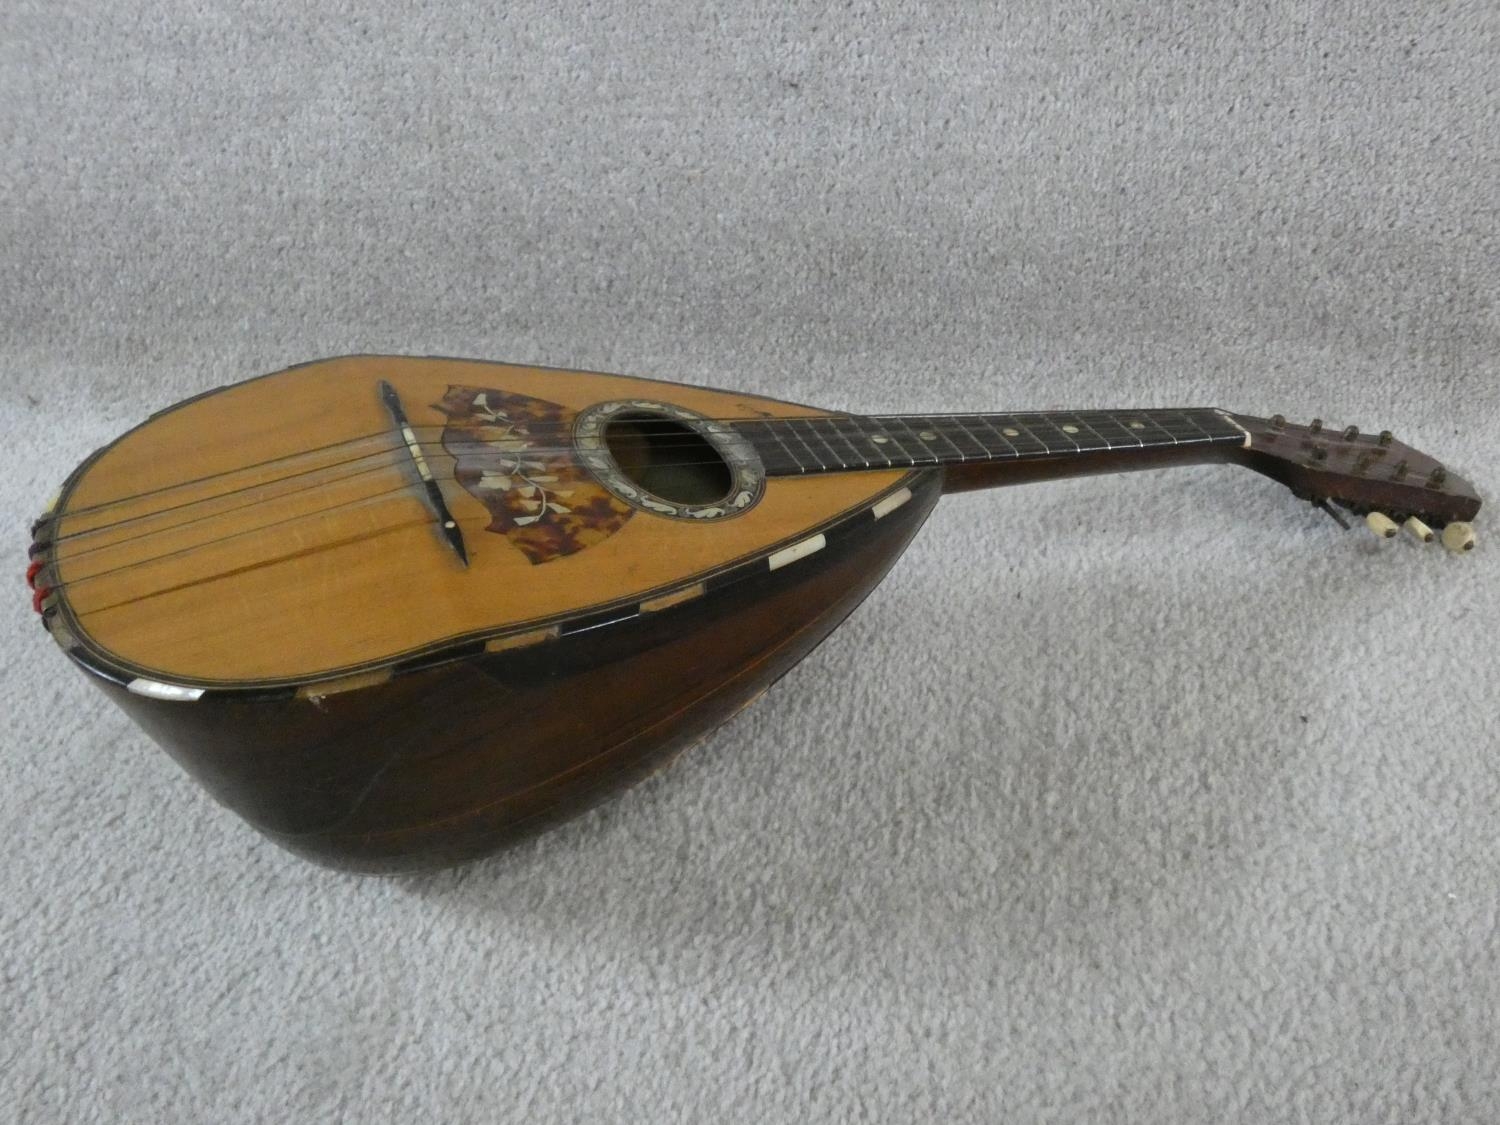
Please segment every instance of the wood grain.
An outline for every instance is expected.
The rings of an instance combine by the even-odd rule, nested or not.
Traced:
[[[666,762],[752,701],[822,640],[865,597],[900,554],[939,498],[942,474],[929,470],[904,477],[911,498],[878,520],[867,510],[849,514],[829,529],[827,548],[777,571],[761,567],[702,596],[533,646],[489,652],[331,694],[260,698],[229,691],[188,704],[143,697],[99,677],[96,682],[218,799],[278,843],[322,864],[363,872],[396,872],[470,860],[578,812]]]
[[[111,659],[165,679],[214,686],[291,683],[343,676],[470,638],[528,630],[591,606],[659,598],[731,564],[766,551],[873,499],[901,477],[900,471],[770,480],[760,504],[735,519],[697,524],[638,513],[617,534],[572,556],[535,565],[501,536],[484,531],[489,513],[452,478],[453,463],[435,442],[444,417],[435,407],[451,384],[493,387],[546,399],[575,410],[607,399],[639,397],[674,403],[713,417],[777,417],[818,414],[810,408],[744,395],[621,376],[451,359],[362,356],[321,361],[218,390],[161,413],[106,448],[71,482],[57,508],[51,557],[62,609],[84,645]],[[466,570],[441,540],[377,393],[379,380],[392,382],[424,439],[430,463],[471,548]]]

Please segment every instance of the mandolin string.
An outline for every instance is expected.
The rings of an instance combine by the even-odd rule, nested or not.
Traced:
[[[69,556],[69,563],[84,555],[111,548],[123,543],[143,538],[148,534],[157,534],[191,524],[202,522],[274,500],[280,500],[332,483],[398,466],[402,462],[398,459],[365,469],[358,473],[346,474],[332,482],[317,482],[312,485],[282,493],[268,499],[257,501],[196,519],[184,521],[166,528],[143,533],[121,539]],[[72,585],[138,566],[147,565],[165,558],[208,548],[226,539],[259,532],[277,526],[286,521],[273,521],[269,524],[262,524],[172,551],[87,574],[51,588],[60,588],[64,585]],[[394,496],[405,491],[410,482],[405,480],[402,484],[371,496],[348,501],[309,513],[302,513],[289,519],[307,518],[316,515],[325,515],[345,507],[356,506],[387,496]],[[684,465],[718,463],[716,458],[704,461],[679,461],[668,463]],[[869,466],[873,469],[882,469],[894,466]],[[541,455],[539,451],[533,448],[525,451]],[[557,447],[568,452],[572,452],[571,447]],[[859,471],[851,468],[844,471]],[[506,456],[517,456],[512,452]]]
[[[420,500],[411,480],[403,479],[399,485],[366,496],[235,531],[171,551],[92,572],[49,586],[51,590],[73,587],[96,579],[216,546],[228,540],[262,532],[302,519],[318,518],[386,498],[405,497]],[[66,560],[70,565],[78,558],[112,548],[121,543],[138,540],[152,534],[207,521],[229,513],[215,512],[203,517],[115,541],[68,555]],[[336,483],[389,467],[400,467],[400,459],[356,474],[348,474],[332,482],[322,482],[271,499],[281,499],[287,495],[311,491],[328,483]],[[716,458],[694,461],[677,461],[668,463],[674,466],[683,466],[720,463]],[[487,512],[466,518],[456,518],[460,524],[490,518]],[[257,501],[231,509],[235,511],[258,506],[269,501]],[[430,511],[426,518],[415,523],[432,522],[435,517]],[[74,533],[79,537],[88,533]],[[218,575],[209,575],[206,580]]]
[[[953,413],[942,415],[855,415],[849,414],[786,416],[778,418],[725,417],[704,420],[720,422],[750,421],[767,422],[817,421],[900,422],[920,421],[925,430],[973,438],[962,420],[1002,418],[1014,422],[1031,434],[1023,420],[1048,417],[1048,411],[1008,414],[978,413]],[[117,497],[63,513],[67,517],[81,517],[115,506],[132,503],[142,498],[281,463],[295,461],[312,455],[379,441],[388,442],[395,434],[386,430],[189,479]],[[109,530],[120,524],[149,518],[196,503],[212,502],[243,491],[269,486],[294,477],[324,471],[335,466],[364,459],[357,457],[323,465],[202,497],[192,501],[130,516],[123,520],[94,526],[71,534],[86,535]],[[636,421],[637,426],[648,426],[654,421],[673,427],[673,432],[653,436],[649,433],[611,442],[612,448],[628,447],[632,444],[647,445],[698,444],[702,439],[695,433],[676,433],[677,426],[669,419]],[[526,437],[545,435],[548,431],[571,430],[573,423],[526,423],[523,431]],[[1144,416],[1186,413],[1181,410],[1143,410],[1127,412],[1077,411],[1068,413],[1087,423],[1086,416],[1100,414],[1132,414]],[[572,444],[565,446],[527,446],[526,453],[535,456],[553,456],[573,452]],[[388,445],[367,456],[403,450],[403,445]],[[436,425],[413,427],[414,432],[447,429]],[[438,452],[440,447],[418,442],[424,452]],[[799,440],[795,430],[787,430],[794,440]],[[847,443],[847,439],[835,431],[835,435]],[[61,535],[56,541],[71,537]]]
[[[87,613],[100,613],[187,588],[202,585],[253,570],[279,564],[329,549],[365,541],[398,531],[431,524],[434,516],[426,511],[423,516],[344,539],[323,543],[301,550],[273,556],[245,566],[213,571],[186,582],[155,588],[103,606],[88,607]],[[48,592],[79,585],[95,579],[208,548],[238,537],[257,534],[301,520],[319,518],[335,511],[349,509],[397,498],[418,498],[410,491],[409,482],[399,486],[327,508],[303,513],[238,531],[203,543],[192,544],[174,551],[99,571],[48,587]],[[462,526],[483,523],[490,518],[488,512],[469,516],[456,516],[456,522]]]
[[[394,460],[380,467],[400,466],[407,460],[407,446],[402,442],[351,458],[320,464],[309,468],[140,513],[57,536],[50,542],[58,543],[109,532],[123,525],[153,518],[200,504],[212,503],[242,493],[270,487],[296,478],[313,475],[387,454],[398,454]],[[221,476],[230,476],[247,469],[236,469],[196,479],[62,513],[62,518],[71,518],[93,513],[108,507],[130,503],[139,498],[185,487]],[[611,442],[611,449],[658,448],[664,445],[693,445],[702,441],[695,434],[652,438],[645,436]],[[515,451],[495,451],[490,455],[499,458],[555,457],[576,452],[576,446],[539,446],[529,444]],[[419,441],[416,446],[426,455],[455,456],[445,445]],[[655,461],[659,466],[685,466],[717,463],[719,457],[700,460]],[[363,475],[367,470],[359,470],[324,483],[335,483],[352,475]],[[304,490],[296,489],[266,499],[273,500]],[[249,505],[239,505],[226,511],[240,510]],[[291,460],[307,454],[297,454],[282,460]],[[473,441],[464,444],[481,445],[487,442]],[[173,524],[160,530],[168,530],[183,524]],[[272,463],[263,461],[252,468]]]
[[[214,502],[244,492],[267,487],[303,476],[311,475],[388,453],[406,454],[405,442],[385,445],[373,452],[342,460],[324,463],[309,468],[174,504],[129,516],[111,523],[100,524],[55,537],[54,543],[108,531],[124,524],[154,517],[197,504]],[[256,463],[112,499],[62,513],[61,517],[74,518],[95,513],[110,507],[128,504],[145,497],[171,491],[285,461],[291,461],[336,448],[333,444],[314,450]],[[689,443],[700,440],[691,435],[654,439],[644,437],[613,444],[645,446],[656,444]],[[575,446],[527,446],[524,451],[529,456],[554,456],[575,451]],[[445,445],[418,441],[418,448],[426,455],[452,455]],[[360,439],[346,443],[351,446],[362,443]],[[672,462],[680,464],[713,463],[707,462]],[[401,464],[404,458],[399,457],[391,464]],[[379,436],[389,439],[389,433]]]
[[[70,563],[88,555],[147,537],[177,530],[251,508],[351,480],[388,469],[402,467],[404,461],[400,457],[361,469],[343,473],[331,480],[318,480],[300,487],[280,492],[273,496],[260,498],[162,526],[148,528],[126,536],[111,538],[108,542],[78,550],[70,550],[67,557]],[[52,543],[71,542],[107,533],[125,525],[154,518],[172,511],[180,511],[186,508],[280,483],[288,478],[280,478],[276,481],[183,504],[58,537]]]
[[[91,549],[96,550],[246,509],[258,503],[269,503],[319,487],[335,484],[385,468],[398,468],[406,463],[406,447],[402,445],[383,448],[374,452],[226,490],[58,535],[50,541],[55,544],[108,534],[123,526],[153,519],[199,505],[215,503],[236,495],[268,489],[295,479],[323,474],[337,468],[392,454],[393,459],[374,466],[354,470],[299,488],[287,490],[208,514],[140,532]],[[609,446],[612,452],[701,444],[701,439],[694,435],[679,435],[675,437],[638,437],[612,441]],[[489,456],[503,460],[553,459],[578,453],[576,446],[546,446],[526,445],[522,449],[490,452]],[[699,459],[650,459],[653,468],[688,467],[722,463],[722,458],[715,456]],[[452,449],[427,443],[417,443],[425,455],[439,455],[456,458]],[[840,464],[822,471],[856,471],[868,466]],[[78,512],[66,511],[62,518],[77,516]],[[96,511],[104,505],[96,505],[88,511]],[[873,464],[869,468],[887,467]]]
[[[139,566],[145,566],[167,559],[211,548],[226,541],[248,535],[255,535],[302,520],[320,518],[336,511],[368,505],[398,497],[420,499],[412,489],[413,482],[408,478],[392,488],[320,509],[299,513],[253,527],[243,529],[202,542],[187,545],[178,549],[88,574],[47,588],[53,590],[74,586]],[[992,426],[993,420],[1003,419],[1029,431],[1025,424],[1027,420],[1075,418],[1087,425],[1086,416],[1103,412],[1083,411],[1064,412],[1058,411],[999,415],[987,413],[982,414],[916,415],[812,415],[773,419],[759,418],[755,421],[829,420],[842,421],[856,421],[862,423],[899,422],[908,427],[919,421],[922,430],[935,432],[941,430],[974,438],[967,427],[962,426],[962,420],[978,418],[990,420],[984,424]],[[270,557],[248,565],[201,575],[187,582],[147,591],[105,606],[88,608],[89,613],[102,612],[177,590],[216,581],[232,575],[281,563],[321,551],[410,528],[432,523],[434,517],[430,511],[419,518],[377,529],[348,539],[312,545],[304,549]],[[1164,426],[1159,426],[1168,441],[1137,439],[1136,444],[1112,446],[1094,430],[1095,436],[1105,441],[1105,448],[1121,449],[1159,447],[1174,444],[1196,445],[1213,439],[1190,419],[1180,417],[1188,412],[1183,410],[1145,410],[1137,411],[1109,412],[1109,416],[1116,421],[1123,417],[1150,418],[1154,421],[1162,420],[1164,416],[1175,414],[1200,430],[1202,436],[1183,438],[1176,437]],[[350,479],[355,476],[362,475],[401,465],[404,459],[398,456],[393,460],[357,473],[347,473],[330,481],[319,481],[311,485],[275,496],[187,522],[192,523],[201,522],[247,508]],[[529,445],[517,450],[506,450],[500,455],[509,460],[554,457],[559,454],[572,455],[578,451],[572,444],[565,446],[537,446]],[[1045,456],[1066,451],[1046,448],[1043,442],[1043,449],[1032,451],[989,452],[983,459],[1010,460],[1032,455]],[[926,452],[932,459],[913,459],[913,466],[960,463],[950,456],[944,457],[930,451]],[[526,426],[524,437],[532,437],[537,431],[571,429],[571,424]],[[840,471],[851,472],[863,469],[882,470],[903,466],[885,464],[865,466],[839,466]],[[692,465],[721,463],[721,458],[716,457],[702,460],[682,460],[657,464]],[[468,517],[458,517],[457,522],[462,525],[478,523],[490,518],[487,512]],[[405,444],[384,449],[351,461],[356,461],[383,454],[405,452]],[[290,478],[284,477],[268,482],[260,482],[242,491],[268,486]],[[701,440],[696,434],[678,435],[682,440],[697,442]],[[308,471],[313,473],[338,467],[339,462]],[[120,540],[93,550],[101,550],[128,540]],[[335,443],[323,448],[332,449],[352,443]],[[229,475],[245,470],[241,468],[214,475]],[[232,493],[220,493],[211,499],[220,499]],[[487,439],[474,440],[472,444],[483,445]],[[1048,421],[1047,425],[1057,427],[1057,421]],[[900,437],[891,439],[899,446]],[[131,536],[132,541],[145,536]],[[69,556],[68,562],[79,556]],[[174,523],[173,528],[185,525]],[[907,434],[908,438],[921,435]],[[421,429],[438,429],[434,426]],[[1079,447],[1080,452],[1089,451]],[[211,479],[212,475],[201,479]]]
[[[1019,420],[1046,417],[1050,414],[1099,415],[1117,416],[1127,414],[1147,416],[1186,413],[1183,408],[1158,409],[1147,408],[1133,411],[1103,411],[1099,410],[1027,412],[954,412],[926,415],[864,415],[851,412],[784,416],[749,415],[705,417],[698,421],[724,423],[748,422],[839,421],[901,422],[920,420],[923,424],[960,425],[964,419],[1002,418]],[[70,511],[70,515],[83,515],[109,506],[131,502],[147,496],[320,453],[347,448],[377,440],[399,438],[399,431],[387,428],[326,444],[117,497]],[[530,435],[574,429],[574,422],[523,421],[514,424]],[[632,419],[636,426],[656,425],[676,429],[681,425],[675,419]],[[456,424],[447,422],[439,424],[412,425],[413,432],[444,431]],[[677,435],[682,440],[695,440],[692,434]],[[481,421],[481,426],[495,426]]]
[[[398,455],[389,464],[400,464],[407,455],[405,444],[399,443],[383,445],[368,452],[334,461],[326,461],[282,475],[259,480],[143,511],[54,537],[54,543],[88,536],[195,506],[227,499],[234,496],[355,465],[379,457]],[[139,499],[187,487],[200,482],[192,481],[164,487],[75,510],[69,509],[59,514],[61,519],[80,520],[110,507],[132,504]],[[233,475],[246,470],[231,470],[202,479]],[[291,461],[298,458],[287,457],[281,460]]]
[[[340,449],[346,449],[379,441],[386,443],[376,453],[320,465],[302,472],[252,483],[242,488],[211,494],[189,503],[214,501],[244,490],[266,486],[297,476],[320,471],[341,464],[349,463],[384,452],[404,451],[399,432],[386,430],[351,439],[252,463],[134,493],[126,494],[62,513],[70,517],[81,517],[115,506],[133,503],[145,497],[205,483],[216,479]],[[551,423],[524,427],[527,435],[572,428],[572,423]],[[527,451],[543,455],[552,455],[571,449],[571,445],[567,447],[547,446],[528,446]],[[150,517],[183,505],[176,505],[133,516],[129,520]],[[424,453],[444,451],[441,446],[419,442],[418,446]],[[689,434],[657,440],[688,442],[701,440]],[[414,432],[445,430],[444,425],[412,426]],[[108,529],[114,524],[103,524],[74,534],[85,534]],[[643,445],[650,437],[646,435],[638,439]],[[729,421],[733,419],[713,419],[713,421]]]
[[[49,586],[53,590],[76,586],[92,580],[196,551],[210,548],[228,540],[262,532],[302,519],[320,517],[389,497],[406,496],[420,500],[411,480],[403,476],[402,482],[390,488],[362,497],[239,530],[171,551],[92,572]],[[232,512],[254,507],[295,494],[302,493],[388,468],[402,466],[400,458],[388,463],[337,478],[333,481],[316,483],[272,498],[237,506]],[[165,529],[158,529],[67,555],[69,565],[77,558],[111,548],[120,543],[139,540],[149,534],[158,534],[181,527],[214,519],[229,512],[215,512],[199,519],[184,521]],[[669,462],[675,466],[720,463],[715,459]],[[488,519],[488,514],[482,514],[473,519]],[[92,532],[78,532],[73,537],[80,537]],[[434,518],[430,512],[427,519],[417,523],[430,521]],[[558,447],[573,452],[572,447]],[[523,455],[534,451],[528,449]]]
[[[117,504],[129,503],[150,495],[210,481],[217,478],[298,459],[318,453],[338,450],[378,440],[400,440],[401,432],[389,426],[381,430],[259,461],[109,499],[81,508],[70,510],[69,515],[82,515]],[[773,419],[760,415],[705,417],[697,421],[726,423],[758,421],[853,417],[858,415],[819,415],[789,416]],[[575,423],[571,421],[557,423],[521,421],[508,428],[521,427],[527,434],[541,434],[550,431],[572,430]],[[410,426],[413,432],[444,431],[451,427],[463,430],[462,424],[448,422]],[[676,425],[672,419],[635,419],[637,425],[655,422],[664,425]],[[497,424],[480,422],[485,427],[500,428]]]
[[[289,461],[293,461],[320,453],[372,442],[377,439],[399,441],[399,432],[388,429],[255,462],[216,472],[112,498],[65,512],[70,516],[86,515],[116,505],[130,503],[146,497],[214,480],[223,477]],[[397,444],[390,447],[399,450],[403,445]]]
[[[151,590],[99,607],[88,607],[86,612],[91,615],[102,613],[156,597],[261,569],[343,546],[362,544],[382,536],[430,523],[430,516],[391,525],[340,540],[321,543],[303,549],[245,565],[197,577],[191,580]],[[481,516],[457,521],[461,523],[474,522]]]
[[[434,515],[426,510],[421,517],[397,523],[343,539],[320,543],[304,549],[273,556],[250,564],[200,575],[188,581],[160,587],[100,606],[90,606],[84,611],[90,614],[101,613],[153,598],[321,552],[370,540],[399,531],[434,524]],[[242,536],[257,534],[303,520],[320,518],[336,511],[345,510],[397,498],[420,500],[407,481],[403,484],[362,498],[240,530],[212,540],[89,574],[49,587],[49,592],[81,585],[95,579],[202,550]],[[460,526],[480,524],[493,518],[486,512],[467,516],[454,516]]]
[[[142,566],[168,558],[208,548],[226,540],[265,531],[288,522],[325,515],[342,508],[358,506],[376,500],[406,492],[411,483],[404,480],[400,485],[369,496],[341,503],[328,508],[291,516],[286,519],[239,530],[228,535],[184,547],[177,550],[84,575],[50,588],[59,589],[66,585],[75,585],[137,566]],[[576,451],[572,445],[563,447],[528,447],[522,450],[505,452],[506,458],[527,457],[543,457],[559,453],[571,453]],[[399,457],[392,462],[373,467],[356,474],[345,474],[341,479],[346,480],[353,476],[361,475],[401,464]],[[909,420],[917,416],[862,416],[864,421]],[[935,416],[921,416],[925,429],[940,428],[944,424]],[[718,457],[706,460],[669,462],[665,464],[681,464],[681,465],[718,463]],[[264,503],[311,490],[306,487],[255,503]],[[992,415],[978,415],[966,414],[940,416],[945,419],[954,419],[980,417],[996,417]],[[199,520],[185,521],[189,523],[202,522],[220,515],[231,514],[227,511],[214,513]],[[818,415],[814,416],[796,416],[810,418],[827,418],[831,417],[852,418],[857,416],[839,416]],[[102,550],[128,540],[119,540],[92,550]],[[1018,420],[1028,415],[1004,415],[1005,418]],[[229,511],[238,511],[255,504],[239,505]],[[868,467],[874,469],[881,469],[893,467],[888,465]],[[328,483],[337,482],[320,482],[310,487],[321,487]],[[260,482],[256,487],[267,486],[273,482]],[[934,453],[933,464],[941,463]],[[683,435],[685,439],[697,440],[691,435]],[[1044,449],[1036,452],[1043,455],[1050,451]],[[131,540],[142,538],[142,534],[130,537]],[[204,580],[211,580],[215,575],[205,576]],[[185,524],[173,524],[173,528],[183,526]],[[858,471],[852,467],[844,471]],[[393,449],[384,452],[396,452],[400,450]],[[70,556],[69,562],[78,556]],[[278,560],[265,560],[269,563]],[[554,429],[563,428],[554,425]],[[326,469],[334,466],[322,466]],[[420,519],[417,523],[426,522]],[[89,551],[80,554],[93,553]],[[951,458],[947,459],[951,463]]]
[[[257,534],[301,520],[322,518],[336,511],[357,508],[390,497],[408,497],[419,502],[420,497],[406,480],[401,485],[365,496],[357,500],[347,501],[325,508],[299,513],[250,528],[244,528],[205,542],[192,544],[158,555],[83,575],[48,587],[52,590],[72,588],[100,578],[212,547],[243,536]],[[429,510],[424,518],[412,522],[411,526],[435,521]],[[295,557],[295,553],[263,561],[268,564]],[[231,571],[204,576],[204,581],[214,580]],[[128,600],[154,596],[155,591]]]

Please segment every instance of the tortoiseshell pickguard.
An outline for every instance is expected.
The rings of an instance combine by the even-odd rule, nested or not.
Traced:
[[[493,389],[450,385],[442,402],[434,405],[448,417],[442,436],[443,445],[456,461],[455,479],[490,512],[491,520],[486,530],[505,535],[535,565],[573,554],[614,534],[629,520],[634,510],[599,484],[576,460],[572,447],[573,412],[552,402]]]

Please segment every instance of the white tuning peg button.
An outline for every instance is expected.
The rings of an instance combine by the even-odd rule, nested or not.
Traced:
[[[1430,543],[1435,540],[1436,534],[1430,527],[1414,516],[1407,519],[1403,526],[1413,537],[1423,543]]]
[[[1442,541],[1447,550],[1457,553],[1468,552],[1476,546],[1476,539],[1474,531],[1471,525],[1465,522],[1456,522],[1448,524],[1443,530]]]
[[[1388,539],[1394,537],[1399,531],[1398,525],[1383,513],[1371,511],[1366,517],[1366,522],[1371,531],[1379,537]]]

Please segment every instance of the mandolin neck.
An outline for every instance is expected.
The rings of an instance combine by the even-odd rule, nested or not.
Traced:
[[[753,443],[770,476],[783,476],[929,466],[945,466],[950,491],[1070,476],[1226,460],[1249,443],[1250,433],[1229,415],[1217,409],[1153,409],[1149,410],[880,416],[841,415],[757,420],[737,423],[735,429]]]

